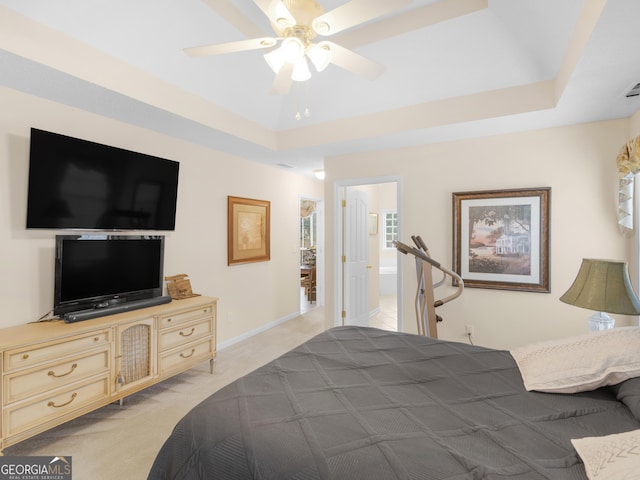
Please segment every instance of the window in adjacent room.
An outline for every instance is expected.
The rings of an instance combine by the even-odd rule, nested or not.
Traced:
[[[398,238],[398,218],[396,210],[389,210],[385,211],[382,211],[382,222],[384,227],[383,244],[383,248],[390,249],[395,248],[393,244]]]
[[[301,250],[300,265],[315,265],[317,237],[317,222],[316,201],[304,200],[301,203],[300,226],[300,246]]]

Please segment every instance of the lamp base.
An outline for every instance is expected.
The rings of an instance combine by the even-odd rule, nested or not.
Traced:
[[[605,312],[597,312],[592,315],[588,320],[588,327],[589,331],[598,331],[605,330],[613,328],[615,324],[615,320]]]

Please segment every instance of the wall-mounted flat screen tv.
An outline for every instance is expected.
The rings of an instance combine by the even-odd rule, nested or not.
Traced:
[[[31,132],[27,214],[27,229],[79,229],[116,231],[121,230],[174,230],[177,198],[179,162],[33,128]]]

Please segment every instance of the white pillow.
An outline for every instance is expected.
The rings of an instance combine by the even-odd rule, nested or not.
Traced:
[[[519,367],[526,389],[544,392],[571,393],[592,390],[602,386],[617,384],[627,379],[640,376],[640,327],[623,327],[585,334],[574,337],[533,344],[517,348],[510,352]]]
[[[633,431],[600,437],[592,437],[570,440],[584,464],[589,480],[640,480],[640,430]]]

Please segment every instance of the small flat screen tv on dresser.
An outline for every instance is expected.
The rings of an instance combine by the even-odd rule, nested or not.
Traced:
[[[31,128],[29,175],[27,206],[27,229],[130,230],[174,230],[177,198],[179,166],[178,162],[41,130]]]
[[[163,284],[164,236],[154,235],[125,235],[90,234],[86,235],[56,235],[55,260],[54,313],[69,323],[170,302],[172,297],[162,296]]]

